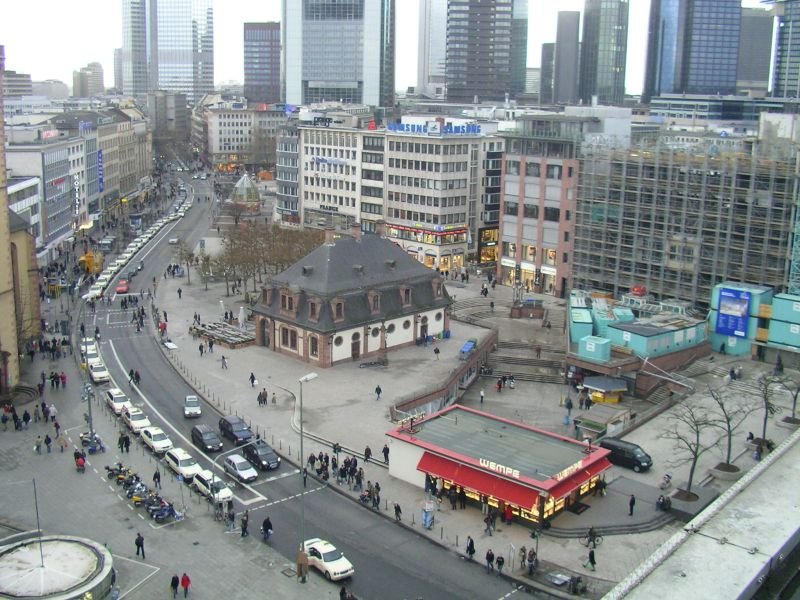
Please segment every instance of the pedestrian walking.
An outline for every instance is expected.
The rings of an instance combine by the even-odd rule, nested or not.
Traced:
[[[250,384],[251,382],[251,387],[254,387],[257,380],[253,372],[251,372],[249,378]]]
[[[536,564],[536,560],[537,556],[534,548],[529,548],[527,556],[527,562],[528,574],[532,576]]]
[[[379,384],[375,389],[376,397],[376,401],[379,401],[382,391],[382,390]]]
[[[369,462],[370,459],[372,454],[371,450],[369,446],[366,446],[364,452],[364,456],[365,462]]]
[[[124,448],[125,452],[128,453],[130,452],[131,439],[129,435],[128,434],[124,434],[123,440]]]
[[[42,440],[41,436],[37,436],[35,443],[34,449],[36,453],[41,454],[41,450]]]
[[[633,516],[635,503],[636,503],[635,495],[631,494],[628,504],[629,510],[629,516]]]
[[[135,541],[136,551],[137,558],[141,552],[141,554],[143,561],[145,558],[145,547],[144,538],[141,533],[137,533]]]
[[[390,450],[387,444],[385,444],[382,450],[382,451],[384,458],[384,463],[388,465],[389,463],[389,458]]]
[[[39,407],[38,404],[34,407],[33,419],[35,423],[37,423],[41,420]]]
[[[182,289],[179,287],[177,290],[177,294],[179,298],[179,301],[182,297]]]
[[[249,510],[245,510],[245,511],[241,518],[241,537],[245,537],[249,534],[247,530],[249,521]]]
[[[486,390],[482,389],[480,391],[480,404],[482,405],[484,402],[485,395],[485,391]]]
[[[161,479],[160,470],[158,469],[157,468],[153,476],[153,480],[155,489],[160,490],[161,488]]]
[[[221,358],[221,368],[224,369],[228,369],[228,367],[227,358],[223,355]]]
[[[520,559],[520,568],[524,570],[526,562],[527,552],[527,548],[523,545],[520,549],[519,555]]]
[[[48,413],[52,422],[54,423],[56,419],[57,414],[57,410],[54,404],[50,404]]]
[[[394,504],[394,508],[395,518],[397,522],[400,522],[401,520],[402,511],[400,506],[399,503],[395,502]]]
[[[58,443],[60,450],[61,453],[65,452],[64,451],[68,446],[66,439],[63,433],[59,433],[59,434],[56,439],[57,444]]]
[[[439,360],[440,349],[437,347],[435,347],[433,353],[434,351],[434,353],[436,360]]]
[[[484,533],[488,533],[489,536],[492,536],[492,524],[491,526],[492,520],[491,515],[487,514],[483,521],[485,525]]]
[[[466,509],[467,497],[465,489],[462,486],[459,490],[458,495],[459,505],[461,509]]]
[[[120,433],[119,437],[118,438],[118,443],[117,443],[120,453],[124,452],[124,434]]]
[[[188,592],[191,585],[191,581],[187,573],[184,572],[181,578],[180,584],[182,589],[184,593],[184,597],[188,597]]]
[[[567,410],[567,414],[568,418],[571,414],[571,410],[573,409],[573,403],[570,397],[568,396],[567,396],[565,404],[565,406]]]
[[[28,430],[31,417],[28,411],[26,410],[25,410],[22,417],[23,427],[24,430]]]
[[[232,532],[235,527],[235,513],[232,508],[229,508],[227,514],[227,531]]]
[[[178,589],[180,580],[177,574],[174,574],[171,579],[170,587],[171,587],[173,595],[173,598],[176,598],[177,596]]]
[[[596,571],[596,565],[595,552],[594,548],[589,550],[588,558],[587,562],[583,564],[584,568],[589,568],[593,571]]]
[[[208,351],[209,353],[213,353],[214,341],[213,339],[209,339],[208,342]],[[198,323],[199,321],[199,314],[198,316]]]
[[[51,453],[51,450],[52,440],[49,435],[50,434],[46,434],[44,440],[47,449],[47,453]]]
[[[201,342],[198,347],[199,353],[201,358],[203,357],[204,353],[204,346]]]
[[[494,563],[495,557],[493,552],[490,548],[485,555],[487,573],[494,571]]]
[[[504,566],[504,557],[501,555],[499,555],[496,560],[496,564],[498,572],[498,576],[502,576],[502,570]]]
[[[467,540],[466,553],[470,561],[473,560],[473,557],[476,551],[474,541],[472,537],[467,535]]]

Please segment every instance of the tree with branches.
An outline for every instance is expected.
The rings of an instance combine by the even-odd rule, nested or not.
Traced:
[[[792,402],[791,416],[787,419],[791,423],[795,424],[799,421],[796,416],[797,402],[800,395],[800,381],[788,375],[783,375],[776,378],[779,386],[790,395]]]
[[[733,399],[720,389],[713,389],[709,388],[709,392],[716,406],[716,418],[711,420],[710,424],[723,431],[726,442],[725,465],[731,465],[733,436],[749,415],[758,409],[758,405],[746,397],[742,397],[737,400]]]
[[[194,250],[182,239],[180,239],[176,247],[175,252],[176,261],[180,264],[186,266],[187,284],[191,286],[190,275],[191,267],[195,258]]]
[[[714,427],[713,419],[704,408],[684,400],[676,404],[670,416],[668,428],[659,437],[673,441],[678,457],[670,463],[673,467],[688,464],[690,466],[686,492],[691,493],[697,462],[701,456],[717,444],[704,443],[703,436],[710,428]]]
[[[756,440],[757,443],[763,444],[767,444],[767,439],[766,435],[769,416],[774,415],[777,411],[777,407],[774,402],[776,390],[780,385],[779,381],[776,377],[768,375],[762,375],[757,381],[760,402],[760,406],[764,411],[761,436],[760,440]]]

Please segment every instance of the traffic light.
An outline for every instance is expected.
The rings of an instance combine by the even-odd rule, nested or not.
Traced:
[[[515,282],[516,284],[520,284],[522,280],[521,266],[522,265],[518,264],[515,267]]]

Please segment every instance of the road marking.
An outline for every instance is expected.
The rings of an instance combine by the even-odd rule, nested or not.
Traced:
[[[291,476],[297,475],[300,473],[299,469],[293,469],[293,470],[277,475],[258,481],[259,482],[251,485],[255,486],[271,482]]]
[[[143,563],[141,561],[132,559],[124,556],[112,554],[114,560],[124,560],[153,569],[153,571],[125,592],[119,596],[119,600],[124,598],[129,595],[155,575],[160,572],[161,568]]]
[[[141,391],[137,386],[131,386],[132,388],[148,406],[162,421],[171,430],[188,446],[194,448],[193,444],[157,409]],[[247,484],[239,484],[243,487],[247,489],[258,498],[246,501],[233,494],[235,498],[244,504],[248,504],[258,500],[267,500],[267,498]],[[117,363],[123,374],[125,371],[114,345],[113,340],[109,340],[108,342]],[[203,452],[195,448],[198,453],[211,463],[213,467],[224,473],[224,470],[216,462]]]

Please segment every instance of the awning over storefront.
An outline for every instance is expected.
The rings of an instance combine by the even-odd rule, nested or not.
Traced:
[[[418,470],[453,482],[457,485],[503,501],[530,511],[536,506],[538,495],[537,490],[530,488],[519,482],[510,481],[461,463],[425,452],[417,466]]]
[[[605,458],[602,459],[576,471],[567,478],[558,483],[551,491],[551,496],[556,499],[561,498],[566,496],[587,481],[611,467],[611,463]]]

